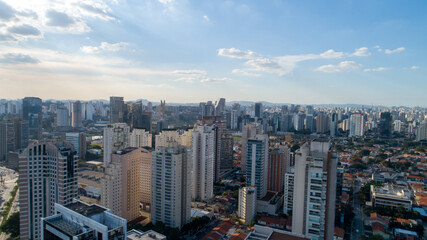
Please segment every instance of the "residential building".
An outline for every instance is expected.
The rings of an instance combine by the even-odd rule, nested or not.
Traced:
[[[110,163],[105,168],[104,176],[101,181],[102,183],[102,205],[112,210],[113,213],[130,221],[134,220],[140,216],[139,210],[141,197],[141,181],[142,159],[148,157],[144,155],[150,154],[147,150],[140,148],[134,148],[130,147],[119,150],[112,154]]]
[[[425,120],[417,127],[416,132],[416,140],[418,141],[427,140],[427,120]]]
[[[315,117],[316,127],[316,132],[319,133],[326,133],[329,129],[329,121],[328,117],[325,113],[321,112]]]
[[[330,141],[325,139],[319,139],[306,143],[296,152],[294,180],[292,223],[292,232],[304,235],[312,239],[333,239],[334,233],[335,206],[336,196],[336,183],[337,157],[336,153],[332,152],[332,146]]]
[[[170,142],[166,147],[156,147],[155,153],[153,153],[151,191],[151,221],[154,223],[161,221],[167,226],[175,228],[176,227],[180,228],[185,224],[190,222],[191,210],[191,174],[192,152],[175,142]]]
[[[32,139],[41,139],[41,137],[42,131],[41,133],[42,125],[42,101],[40,98],[34,97],[26,97],[23,99],[22,110],[22,119],[28,121],[29,129],[29,138]]]
[[[41,218],[47,217],[55,214],[55,202],[64,205],[71,203],[73,198],[77,197],[77,178],[76,174],[77,168],[77,158],[73,146],[68,142],[52,142],[44,141],[38,142],[36,141],[29,145],[19,156],[19,182],[20,190],[19,195],[20,217],[20,239],[35,239],[33,240],[43,239],[41,233]]]
[[[56,203],[54,205],[55,213],[57,214],[48,217],[42,218],[41,231],[41,239],[80,240],[88,239],[107,240],[125,240],[127,231],[127,221],[124,219],[111,213],[110,209],[94,204],[90,205],[84,202],[77,200],[73,200],[73,202],[63,205]]]
[[[284,189],[284,178],[287,171],[287,164],[290,160],[290,149],[285,146],[280,148],[276,148],[268,152],[268,171],[267,190],[278,192],[282,192]]]
[[[293,240],[309,240],[311,239],[303,235],[294,233],[291,233],[287,231],[277,229],[270,227],[258,225],[257,224],[254,226],[254,230],[244,239],[247,240],[288,240],[286,239]]]
[[[104,128],[103,140],[104,162],[104,166],[108,166],[111,161],[111,154],[116,151],[129,147],[130,143],[129,139],[130,133],[130,129],[128,125],[124,123],[118,123],[116,124],[112,124]]]
[[[28,126],[28,120],[23,120],[19,118],[9,118],[5,117],[4,119],[0,121],[0,161],[8,162],[8,152],[13,151],[20,149],[26,148],[28,145],[28,135],[29,131]]]
[[[255,103],[255,117],[262,118],[263,116],[263,108],[262,103],[258,102],[259,103]]]
[[[72,107],[71,122],[71,126],[74,128],[80,128],[83,126],[82,123],[82,105],[80,101],[77,101],[72,103]]]
[[[192,148],[193,146],[192,181],[192,199],[205,200],[209,199],[213,197],[213,192],[215,159],[215,155],[216,145],[215,147],[216,132],[213,125],[196,125],[193,131],[193,141]]]
[[[237,214],[239,218],[244,222],[242,223],[248,224],[254,221],[257,212],[256,209],[256,187],[252,186],[249,186],[239,189],[239,195],[238,210]]]
[[[64,107],[59,107],[58,109],[57,107],[57,111],[56,126],[59,127],[68,127],[70,126],[70,122],[69,113],[68,109]]]
[[[147,147],[151,148],[152,146],[152,134],[151,134],[147,131],[144,129],[133,128],[133,129],[129,136],[130,142],[130,147],[137,147],[135,148]]]
[[[292,167],[285,173],[284,192],[284,213],[288,215],[288,211],[292,211],[293,207],[293,203],[294,185],[294,168]]]
[[[248,140],[253,137],[257,134],[262,134],[262,127],[260,124],[254,123],[249,123],[244,126],[243,125],[242,136],[242,149],[241,166],[241,170],[244,175],[246,173],[248,153]]]
[[[349,133],[349,137],[354,136],[359,136],[359,137],[364,135],[364,117],[362,113],[355,113],[351,115],[350,120],[350,124],[349,128],[350,132]]]
[[[268,176],[267,178],[268,170],[268,150],[269,144],[268,135],[258,134],[254,137],[249,139],[248,142],[248,150],[246,178],[247,184],[251,186],[255,186],[257,189],[257,198],[259,199],[265,196],[267,192],[267,184]]]

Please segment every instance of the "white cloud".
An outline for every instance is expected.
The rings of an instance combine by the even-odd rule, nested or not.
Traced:
[[[251,69],[233,69],[232,72],[234,74],[243,76],[254,77],[258,77],[262,75],[258,73],[251,72]]]
[[[204,15],[203,18],[205,21],[209,22],[210,20],[208,16],[206,15]]]
[[[370,50],[366,47],[362,47],[354,50],[356,51],[351,55],[354,56],[369,56],[372,54],[368,51]]]
[[[246,59],[250,59],[257,58],[260,56],[254,52],[250,50],[246,50],[246,51],[233,48],[225,49],[227,48],[220,48],[222,49],[218,49],[218,54],[219,56],[223,56],[231,58]]]
[[[319,71],[328,73],[332,73],[343,72],[352,70],[357,69],[358,69],[363,66],[353,61],[343,61],[336,65],[331,65],[333,64],[325,65],[321,66],[316,69],[316,71]]]
[[[378,72],[390,70],[390,68],[383,67],[380,67],[376,68],[369,68],[362,70],[365,72]]]
[[[411,70],[415,70],[421,68],[418,66],[413,65],[415,66],[411,66]]]
[[[102,42],[100,46],[85,46],[81,47],[81,50],[86,53],[101,53],[99,52],[105,51],[116,52],[124,49],[129,45],[127,42],[111,43],[106,42]]]
[[[208,78],[204,78],[200,80],[200,82],[205,83],[219,83],[231,80],[228,78],[212,78],[206,77]]]
[[[405,50],[405,49],[404,47],[400,47],[392,50],[389,49],[385,49],[385,53],[387,54],[391,54],[401,52]]]
[[[320,54],[320,57],[323,58],[341,58],[345,56],[345,53],[343,52],[337,52],[332,49],[330,49],[326,51],[325,52]]]
[[[169,4],[174,2],[174,0],[159,0],[157,1],[163,4]]]

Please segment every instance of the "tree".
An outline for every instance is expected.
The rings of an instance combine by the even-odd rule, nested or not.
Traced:
[[[14,212],[0,227],[0,231],[3,232],[11,234],[11,237],[14,238],[19,236],[20,235],[19,224],[19,217],[20,213],[18,212]]]
[[[360,151],[360,155],[363,156],[369,156],[370,154],[370,150],[364,149]]]

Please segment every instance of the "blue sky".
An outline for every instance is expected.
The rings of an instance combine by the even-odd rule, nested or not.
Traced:
[[[20,98],[26,96],[38,96],[44,99],[107,99],[112,95],[123,96],[128,100],[143,98],[153,101],[164,99],[168,102],[199,102],[224,97],[228,100],[247,100],[309,104],[344,103],[419,106],[427,106],[427,60],[427,1],[362,0],[312,1],[243,1],[199,0],[195,1],[161,0],[127,1],[123,0],[53,1],[0,0],[0,98]]]

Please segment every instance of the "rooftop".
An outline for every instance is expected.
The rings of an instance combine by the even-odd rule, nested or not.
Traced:
[[[130,240],[154,240],[158,239],[161,240],[166,239],[166,236],[163,235],[154,231],[150,230],[146,232],[143,232],[133,229],[127,232],[127,239]]]
[[[53,218],[47,219],[46,218],[46,222],[47,222],[61,230],[73,236],[79,235],[79,234],[83,233],[83,229],[82,227],[78,225],[68,221],[63,218],[62,215],[59,215]]]
[[[78,201],[66,205],[64,206],[78,213],[87,217],[90,217],[97,214],[105,212],[107,209],[104,208],[98,205],[93,204],[91,205],[85,204],[79,201]]]

